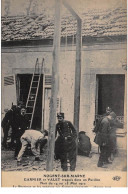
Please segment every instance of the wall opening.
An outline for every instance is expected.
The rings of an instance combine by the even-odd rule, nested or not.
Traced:
[[[32,76],[32,74],[17,74],[17,80],[16,84],[17,92],[17,101],[22,101],[25,106],[26,104],[28,95],[31,82]],[[40,83],[37,98],[35,109],[35,111],[33,119],[32,127],[33,129],[37,129],[37,128],[41,129],[42,115],[42,106],[43,90],[43,75],[41,75]]]
[[[125,83],[125,75],[119,74],[114,75],[110,74],[108,76],[108,74],[106,75],[98,75],[96,76],[97,82],[97,87],[96,92],[97,90],[96,99],[96,114],[101,115],[103,115],[105,112],[107,106],[111,107],[114,112],[115,112],[117,116],[124,116],[124,101]]]

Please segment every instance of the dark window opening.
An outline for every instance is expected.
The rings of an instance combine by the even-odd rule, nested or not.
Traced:
[[[107,75],[97,75],[97,79],[98,83],[97,85],[98,89],[97,102],[98,102],[97,106],[97,114],[99,115],[103,115],[105,112],[107,106],[111,107],[113,111],[118,115],[116,116],[124,116],[124,98],[125,80],[125,75],[119,75],[121,74],[116,75],[112,75],[111,74]]]

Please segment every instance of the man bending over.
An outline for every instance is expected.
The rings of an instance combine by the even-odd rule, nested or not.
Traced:
[[[39,154],[40,156],[40,150],[39,148],[42,142],[44,141],[46,135],[47,136],[48,136],[48,132],[45,130],[42,132],[36,130],[30,129],[31,130],[26,130],[22,136],[21,135],[21,140],[22,146],[17,158],[17,164],[20,164],[22,157],[25,151],[27,146],[28,146],[29,143],[31,146],[32,153],[33,153],[35,157],[35,161],[40,161]]]

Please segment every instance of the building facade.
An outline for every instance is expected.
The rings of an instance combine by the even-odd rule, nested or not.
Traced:
[[[124,129],[119,129],[117,133],[119,141],[119,147],[125,148],[123,142],[126,135],[126,59],[127,55],[126,50],[126,29],[124,23],[126,20],[126,12],[121,9],[115,9],[114,16],[116,17],[109,16],[109,12],[103,13],[93,13],[84,16],[85,20],[83,18],[82,39],[82,51],[81,74],[80,103],[80,123],[79,130],[86,131],[87,135],[91,138],[92,142],[94,138],[93,129],[93,124],[96,118],[98,118],[104,113],[107,106],[111,107],[117,115],[119,120],[124,124]],[[3,18],[2,23],[3,27],[2,34],[2,108],[2,113],[4,116],[4,110],[9,109],[12,103],[15,104],[22,100],[25,105],[32,77],[37,57],[41,66],[43,57],[45,62],[41,80],[38,98],[38,103],[35,110],[35,122],[34,126],[42,127],[48,130],[49,126],[49,115],[50,105],[51,85],[52,63],[53,58],[52,55],[53,48],[52,46],[54,26],[52,22],[46,27],[45,24],[41,26],[42,30],[40,33],[37,27],[41,25],[43,21],[43,17],[39,16],[34,18],[26,18],[29,16],[21,18]],[[67,27],[66,31],[63,27],[66,20],[62,20],[61,41],[60,55],[59,72],[59,93],[58,97],[59,101],[58,106],[58,111],[61,111],[65,113],[65,119],[69,120],[73,122],[74,100],[75,61],[76,52],[75,41],[75,30],[72,29],[73,23],[75,27],[75,21],[72,19],[70,23],[66,22]],[[18,30],[14,33],[12,29],[17,25],[16,29],[21,26],[22,28]],[[24,29],[23,22],[25,21],[29,21]],[[24,35],[27,28],[28,34],[26,40]],[[104,24],[107,20],[109,21],[108,26]],[[32,29],[28,29],[27,25],[31,25]],[[7,22],[10,27],[7,29]],[[88,20],[91,16],[92,20]]]

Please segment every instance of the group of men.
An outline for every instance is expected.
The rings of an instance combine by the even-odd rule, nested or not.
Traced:
[[[118,120],[117,122],[117,117],[115,113],[114,113],[110,107],[108,107],[106,108],[106,112],[103,116],[99,122],[98,127],[96,130],[93,131],[97,134],[96,135],[94,141],[99,147],[100,149],[100,154],[97,166],[99,167],[103,167],[104,168],[106,164],[111,164],[113,160],[116,153],[117,153],[116,136],[116,129],[117,127],[121,128],[123,127],[121,123]]]
[[[9,128],[11,127],[12,131],[11,138],[11,142],[10,147],[13,147],[15,150],[15,154],[14,156],[16,160],[17,158],[17,164],[20,165],[21,163],[22,157],[28,145],[31,145],[31,150],[33,154],[35,157],[35,161],[40,161],[40,158],[39,158],[41,150],[41,146],[43,146],[46,144],[47,140],[46,136],[48,136],[48,132],[45,130],[43,132],[32,129],[29,128],[29,122],[28,118],[26,114],[26,110],[25,106],[21,106],[15,107],[17,106],[12,105],[12,107],[5,115],[5,116],[2,121],[2,126],[4,134],[3,143],[3,147],[7,149],[7,140]],[[61,167],[63,171],[67,171],[68,169],[68,161],[70,164],[70,169],[71,171],[75,171],[76,165],[76,154],[77,142],[76,144],[77,138],[77,132],[72,123],[69,121],[64,120],[64,113],[59,113],[58,115],[57,113],[58,122],[56,125],[56,131],[55,152],[55,159],[60,159],[61,165]],[[91,149],[91,145],[89,137],[86,136],[84,131],[81,131],[78,136],[78,154],[89,156],[90,151]]]
[[[38,161],[40,160],[39,156],[43,146],[46,144],[47,140],[45,137],[48,136],[48,133],[45,129],[43,132],[36,130],[30,129],[29,126],[30,125],[28,117],[26,113],[26,107],[22,105],[21,107],[21,105],[15,106],[17,105],[12,105],[11,109],[5,114],[5,116],[2,121],[2,126],[4,134],[3,141],[2,146],[3,144],[3,148],[7,149],[7,143],[8,133],[11,127],[11,139],[10,148],[14,150],[15,150],[14,158],[17,159],[17,163],[20,164],[22,159],[22,157],[25,151],[27,146],[29,145],[31,146],[31,150],[34,156],[35,156],[35,160]]]
[[[11,127],[11,139],[10,148],[13,149],[15,148],[15,157],[16,157],[20,149],[20,138],[23,134],[25,130],[29,128],[29,121],[26,114],[26,110],[25,106],[17,105],[19,106],[14,105],[13,104],[11,108],[5,115],[5,116],[2,121],[2,126],[4,135],[3,140],[3,146],[6,150],[7,146],[7,143],[8,133]]]
[[[61,163],[61,167],[63,171],[67,171],[68,167],[68,161],[70,164],[70,170],[74,172],[76,165],[76,153],[86,156],[90,157],[91,145],[90,138],[88,137],[84,131],[80,131],[77,139],[77,134],[76,130],[72,124],[71,122],[64,120],[64,113],[61,113],[57,115],[58,119],[58,122],[56,126],[56,136],[58,132],[58,136],[59,135],[55,143],[55,155],[56,159],[60,159]],[[117,152],[116,139],[116,129],[117,127],[121,128],[124,126],[119,122],[118,122],[116,114],[114,113],[110,107],[106,107],[106,112],[98,122],[97,129],[93,131],[97,134],[96,135],[94,141],[99,146],[100,150],[99,159],[97,165],[97,167],[105,167],[105,164],[111,164],[113,159],[113,157],[116,153]]]
[[[26,109],[24,106],[20,107],[17,107],[13,105],[11,109],[6,113],[4,118],[2,122],[2,125],[4,133],[3,145],[6,149],[7,143],[7,138],[10,125],[12,129],[11,142],[11,146],[14,146],[15,141],[15,157],[20,165],[23,155],[29,143],[31,145],[31,149],[35,157],[35,161],[41,161],[39,157],[42,143],[47,142],[46,137],[48,133],[45,129],[43,132],[31,129],[29,129],[29,121],[26,114]],[[71,122],[64,119],[64,113],[57,113],[58,122],[56,125],[56,129],[55,134],[56,138],[55,143],[55,159],[60,159],[62,171],[68,171],[68,162],[70,165],[70,171],[75,171],[76,165],[76,157],[77,153],[88,157],[90,156],[91,146],[90,138],[86,134],[84,131],[80,131],[78,134],[75,128]],[[114,153],[116,148],[116,124],[117,126],[116,114],[107,106],[106,113],[101,120],[97,130],[93,130],[96,134],[94,142],[99,145],[100,149],[100,153],[99,160],[97,166],[99,167],[103,167],[105,163],[110,163],[109,159],[112,153]]]

